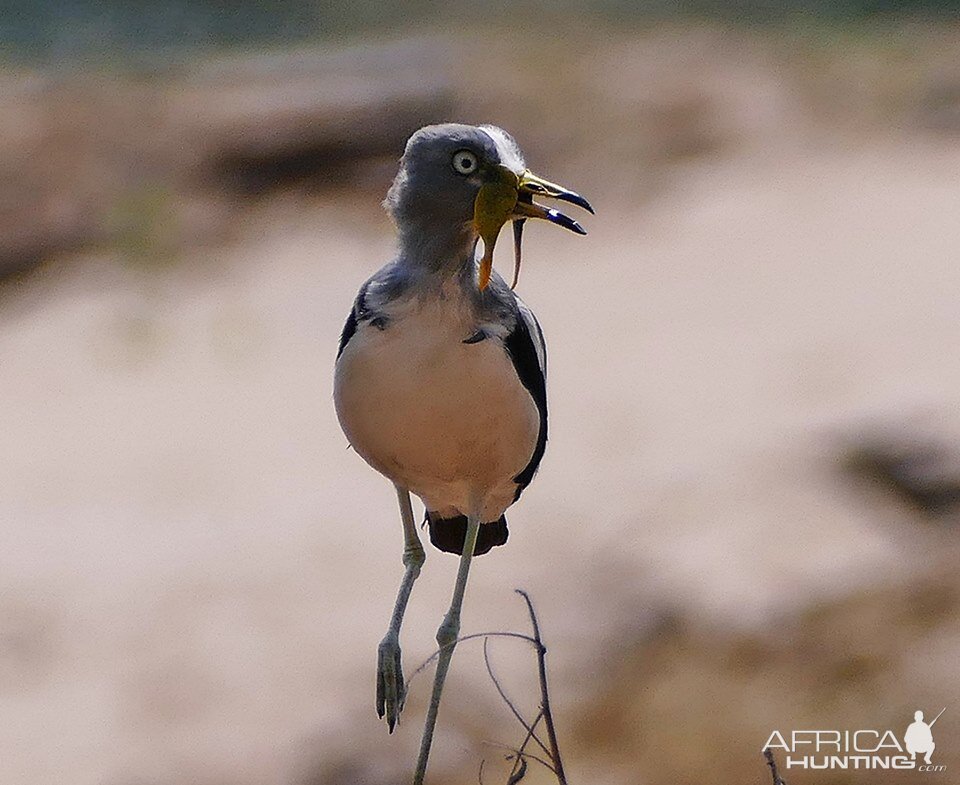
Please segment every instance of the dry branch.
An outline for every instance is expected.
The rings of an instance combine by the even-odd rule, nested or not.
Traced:
[[[770,748],[765,748],[763,752],[764,756],[771,771],[773,785],[787,785],[787,783],[780,777],[776,761],[772,751]]]

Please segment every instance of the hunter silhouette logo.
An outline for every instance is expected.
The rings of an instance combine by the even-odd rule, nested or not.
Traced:
[[[916,711],[914,717],[915,721],[908,726],[904,738],[906,749],[915,761],[917,753],[924,754],[924,764],[931,765],[931,755],[936,748],[931,729],[946,709],[945,708],[928,724],[924,722],[924,715],[922,711]]]
[[[936,748],[932,728],[944,713],[945,708],[929,723],[924,722],[924,713],[918,710],[914,714],[914,721],[907,727],[902,740],[891,730],[862,729],[858,730],[797,730],[784,734],[777,730],[773,731],[764,746],[765,750],[781,750],[786,754],[785,768],[802,768],[814,770],[860,769],[877,770],[915,770],[919,772],[943,772],[947,766],[934,764],[931,757]],[[918,761],[918,755],[924,756]]]

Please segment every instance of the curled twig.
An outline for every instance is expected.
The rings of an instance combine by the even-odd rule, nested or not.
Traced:
[[[521,781],[526,774],[527,766],[526,758],[522,755],[518,757],[520,764],[516,771],[511,774],[506,785],[515,785]]]

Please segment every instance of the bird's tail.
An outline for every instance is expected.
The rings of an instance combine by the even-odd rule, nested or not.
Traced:
[[[462,515],[443,519],[438,514],[427,511],[425,521],[429,527],[430,540],[435,547],[442,551],[462,555],[466,537],[467,517]],[[506,544],[508,537],[507,522],[505,516],[501,516],[497,521],[480,524],[474,555],[478,556],[486,553],[494,547]]]

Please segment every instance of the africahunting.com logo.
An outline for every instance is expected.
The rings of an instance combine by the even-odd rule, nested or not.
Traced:
[[[930,723],[924,722],[924,712],[917,710],[914,715],[914,720],[905,730],[902,741],[892,730],[861,729],[857,730],[795,730],[785,734],[774,729],[763,748],[785,753],[785,768],[802,768],[814,770],[857,769],[873,769],[914,770],[928,772],[943,772],[947,767],[933,762],[932,756],[936,748],[932,728],[946,709],[942,709]]]

